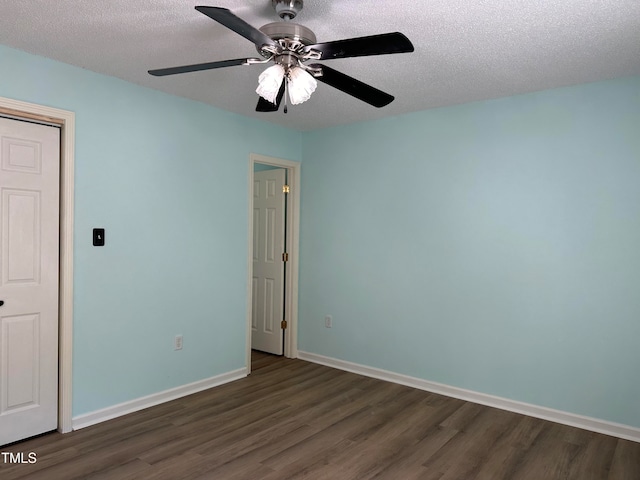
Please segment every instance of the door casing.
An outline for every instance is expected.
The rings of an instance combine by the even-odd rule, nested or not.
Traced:
[[[253,195],[254,169],[255,163],[259,163],[287,169],[287,177],[290,190],[286,204],[286,243],[289,256],[289,261],[285,263],[286,274],[285,287],[285,318],[287,322],[284,343],[284,356],[288,358],[298,358],[297,340],[298,310],[298,278],[299,244],[300,194],[300,162],[291,161],[253,153],[249,155],[248,196],[248,249],[247,264],[246,337],[246,374],[251,373],[251,334],[252,300],[253,254]]]
[[[73,273],[74,181],[75,113],[69,111],[6,98],[0,96],[0,113],[15,117],[45,122],[60,125],[61,129],[60,176],[60,225],[59,308],[58,316],[59,330],[58,430],[63,433],[72,431],[72,362],[73,322]]]

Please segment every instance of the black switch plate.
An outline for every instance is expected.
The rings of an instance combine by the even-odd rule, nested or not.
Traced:
[[[104,228],[94,228],[93,231],[93,246],[104,246],[105,242],[105,232]]]

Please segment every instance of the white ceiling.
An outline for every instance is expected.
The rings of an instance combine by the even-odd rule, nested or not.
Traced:
[[[437,107],[631,75],[640,75],[640,0],[306,0],[304,8],[295,21],[312,29],[320,42],[398,31],[404,33],[415,45],[414,53],[332,60],[326,64],[395,96],[396,101],[379,110],[321,83],[309,102],[290,108],[288,113],[255,113],[257,77],[266,66],[244,66],[165,77],[151,77],[146,70],[196,63],[256,56],[255,45],[193,9],[197,5],[223,6],[255,27],[278,20],[268,0],[3,0],[0,4],[0,43],[5,45],[205,103],[230,111],[302,130],[308,130]]]

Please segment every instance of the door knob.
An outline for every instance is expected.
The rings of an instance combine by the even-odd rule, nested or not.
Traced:
[[[0,300],[0,306],[4,305],[4,301],[2,300]]]

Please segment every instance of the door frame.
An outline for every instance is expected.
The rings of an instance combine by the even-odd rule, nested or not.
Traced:
[[[58,431],[65,433],[72,431],[72,357],[73,335],[73,244],[74,222],[74,198],[75,116],[74,112],[16,100],[0,97],[0,113],[19,118],[44,122],[60,126],[61,130],[60,137],[60,207],[59,230],[60,242],[59,265],[59,285],[58,338],[59,342],[58,359],[59,363],[58,374]]]
[[[248,193],[248,247],[247,266],[246,335],[246,374],[251,373],[251,337],[252,303],[253,253],[253,197],[254,169],[255,163],[259,163],[287,169],[287,182],[290,188],[286,205],[286,243],[289,256],[289,261],[285,263],[286,270],[284,291],[285,295],[285,319],[287,319],[287,327],[284,340],[284,356],[288,358],[297,358],[298,354],[297,342],[298,308],[299,223],[300,219],[300,162],[287,160],[251,153],[249,157]]]

